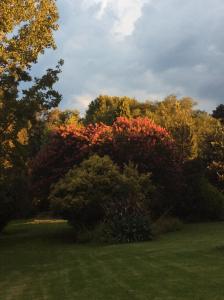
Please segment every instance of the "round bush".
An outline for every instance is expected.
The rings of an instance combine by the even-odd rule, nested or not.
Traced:
[[[49,199],[53,211],[58,215],[66,219],[79,231],[87,228],[93,230],[98,223],[105,222],[114,226],[121,221],[126,222],[129,227],[130,222],[129,218],[135,218],[139,220],[149,214],[149,210],[150,202],[154,192],[154,187],[151,182],[149,174],[139,174],[136,168],[132,165],[125,166],[121,172],[119,168],[108,156],[100,157],[95,155],[81,163],[80,167],[75,167],[67,173],[63,179],[56,183],[51,192]],[[118,234],[117,230],[113,230],[116,237]],[[132,226],[132,230],[136,231],[136,226]],[[115,214],[118,217],[117,222],[114,218]],[[132,240],[138,240],[135,236]],[[138,231],[137,235],[143,233]],[[149,239],[149,234],[146,238]]]

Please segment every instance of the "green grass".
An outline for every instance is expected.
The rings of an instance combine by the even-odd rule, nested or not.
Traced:
[[[145,243],[118,245],[78,245],[73,242],[72,231],[67,224],[36,224],[12,223],[0,238],[0,300],[91,300],[129,299],[166,300],[176,299],[181,300],[224,300],[224,223],[215,223],[186,225],[182,231],[165,235],[155,241]]]

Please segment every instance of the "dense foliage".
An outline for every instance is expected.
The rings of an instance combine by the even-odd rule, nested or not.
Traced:
[[[224,192],[224,126],[219,125],[216,129],[213,135],[208,135],[206,141],[204,149],[204,160],[206,161],[207,169],[208,176],[213,184],[218,187],[220,191]]]
[[[223,123],[224,125],[224,104],[219,104],[221,105],[218,105],[214,111],[213,110],[212,116],[215,118],[220,120],[222,124]]]
[[[101,155],[109,155],[113,161],[121,167],[131,161],[136,164],[141,172],[153,172],[153,180],[166,187],[168,192],[174,185],[169,184],[176,178],[179,171],[178,166],[175,160],[175,150],[174,143],[166,130],[156,125],[151,120],[144,118],[130,119],[120,117],[110,126],[102,124],[90,125],[86,127],[72,126],[62,127],[55,131],[49,143],[45,146],[32,163],[31,167],[32,189],[34,195],[37,199],[36,204],[40,203],[40,207],[47,208],[48,204],[46,200],[49,193],[50,186],[60,178],[71,168],[76,165],[93,153],[97,153]],[[178,184],[176,180],[175,186]]]
[[[124,117],[129,118],[144,117],[149,115],[153,107],[153,104],[149,102],[141,103],[135,99],[126,97],[109,96],[105,95],[101,95],[90,103],[85,115],[84,122],[86,124],[93,124],[102,122],[103,123],[109,125],[113,124],[117,117]]]
[[[190,161],[185,165],[184,170],[185,185],[183,199],[180,213],[181,217],[190,221],[199,221],[218,220],[222,220],[224,217],[224,196],[215,186],[210,183],[208,179],[205,175],[206,171],[202,162],[197,160],[195,161]]]
[[[154,188],[151,182],[149,174],[140,174],[132,165],[124,166],[123,172],[119,170],[118,166],[114,164],[110,158],[106,156],[102,157],[95,155],[81,163],[79,167],[75,167],[68,172],[53,188],[50,194],[49,198],[52,207],[56,214],[66,219],[79,231],[85,228],[92,229],[98,224],[103,222],[109,224],[111,234],[115,240],[127,242],[141,240],[146,240],[150,238],[150,226],[146,219],[149,214],[150,202],[153,196]]]

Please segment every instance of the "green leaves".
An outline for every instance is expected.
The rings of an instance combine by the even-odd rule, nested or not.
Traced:
[[[107,156],[101,157],[94,155],[82,162],[81,165],[72,169],[57,183],[53,187],[49,198],[52,207],[56,214],[68,219],[70,223],[74,225],[76,229],[81,229],[86,228],[93,230],[97,224],[104,222],[110,225],[115,239],[120,242],[127,241],[131,241],[146,240],[150,238],[149,211],[149,205],[150,200],[153,196],[154,187],[151,182],[150,174],[140,174],[133,164],[126,166],[123,171]]]

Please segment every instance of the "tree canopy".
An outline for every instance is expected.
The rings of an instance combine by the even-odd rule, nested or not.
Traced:
[[[32,63],[37,62],[39,53],[43,53],[45,48],[54,48],[56,47],[53,36],[53,31],[58,28],[57,19],[58,21],[58,13],[55,0],[1,0],[0,3],[0,74],[4,73],[13,72],[26,69],[31,66]]]

